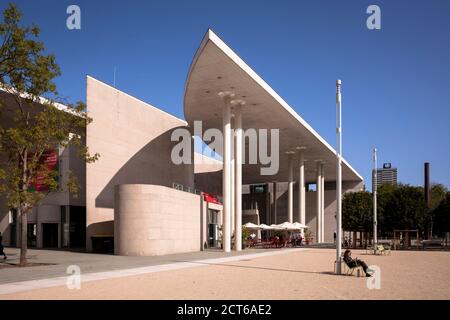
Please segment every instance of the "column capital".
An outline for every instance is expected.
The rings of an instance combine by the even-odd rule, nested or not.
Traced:
[[[240,99],[234,99],[229,102],[233,105],[238,105],[243,106],[247,103],[244,100]]]
[[[298,150],[299,156],[299,161],[302,163],[300,164],[304,164],[305,161],[304,156],[305,150],[308,148],[305,146],[298,146],[297,145],[296,150]]]
[[[230,99],[234,97],[235,96],[234,92],[230,91],[222,91],[218,93],[218,96],[225,99],[227,98]]]

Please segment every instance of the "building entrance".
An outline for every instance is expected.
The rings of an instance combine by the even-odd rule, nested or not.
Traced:
[[[207,219],[208,229],[207,227],[208,232],[207,236],[208,242],[208,247],[211,248],[220,248],[220,244],[219,242],[220,236],[219,223],[218,218],[219,212],[216,210],[208,209]]]
[[[42,224],[43,236],[43,247],[46,248],[57,248],[58,246],[58,223],[44,223]]]
[[[27,228],[27,246],[30,247],[36,247],[37,245],[37,224],[35,223],[28,223]]]

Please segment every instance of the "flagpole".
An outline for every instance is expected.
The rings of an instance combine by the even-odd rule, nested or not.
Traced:
[[[341,246],[342,237],[341,233],[342,229],[342,169],[341,165],[342,149],[342,113],[341,106],[342,108],[341,95],[341,80],[337,79],[336,84],[336,149],[336,157],[337,163],[336,168],[336,205],[337,203],[336,217],[336,274],[341,274],[342,250],[342,244]]]
[[[373,221],[373,239],[374,243],[373,247],[374,249],[374,253],[376,253],[377,249],[377,150],[375,147],[373,150],[374,174],[373,177],[374,180],[373,185],[373,216],[374,214]]]

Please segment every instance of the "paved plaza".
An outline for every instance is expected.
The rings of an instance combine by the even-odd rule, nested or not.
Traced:
[[[30,250],[30,255],[43,256],[49,261],[57,262],[59,256],[70,260],[63,264],[37,267],[0,269],[0,299],[450,299],[450,252],[436,251],[393,251],[391,255],[383,256],[366,255],[365,251],[357,250],[353,251],[353,256],[363,259],[370,265],[374,265],[380,268],[380,288],[376,289],[374,278],[350,276],[337,276],[333,274],[334,250],[328,249],[309,248],[304,249],[264,250],[245,250],[239,255],[211,251],[161,257],[124,257],[52,251],[38,251]],[[67,265],[79,263],[82,273],[81,289],[68,289],[65,283],[65,270]],[[367,279],[372,279],[372,286],[368,286]],[[23,286],[19,291],[15,288]]]

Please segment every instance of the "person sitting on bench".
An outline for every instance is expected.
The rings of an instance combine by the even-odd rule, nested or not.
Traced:
[[[357,259],[359,258],[353,259],[351,257],[351,250],[347,249],[344,253],[344,255],[343,259],[346,264],[349,268],[355,268],[359,266],[361,266],[366,276],[367,277],[371,277],[372,275],[368,273],[368,269],[369,269],[367,265],[364,261]]]

